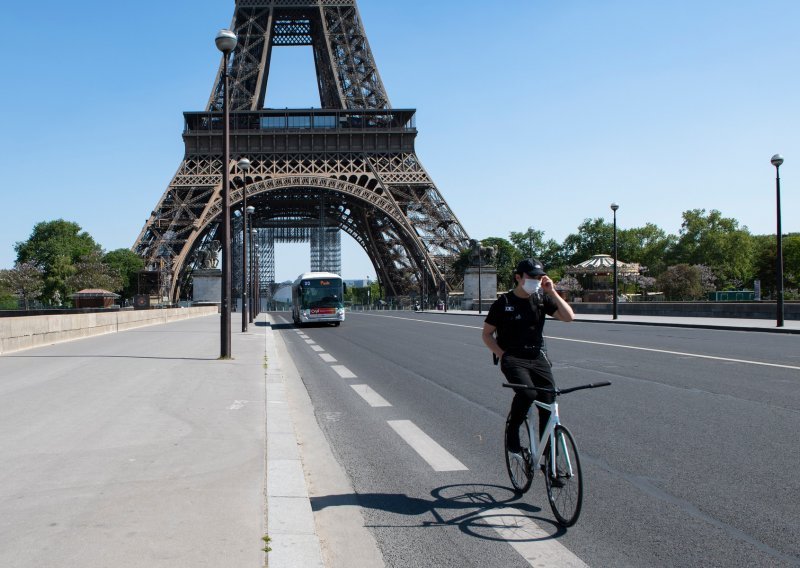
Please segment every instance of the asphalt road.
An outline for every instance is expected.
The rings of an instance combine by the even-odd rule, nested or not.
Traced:
[[[565,531],[556,526],[548,506],[541,476],[526,495],[518,499],[510,490],[502,455],[502,431],[512,392],[500,387],[503,378],[480,340],[481,319],[444,314],[352,313],[341,327],[304,327],[302,336],[292,325],[278,326],[311,396],[319,423],[351,480],[357,494],[316,497],[311,501],[314,510],[358,502],[389,566],[511,566],[585,564],[597,566],[800,566],[800,456],[796,436],[800,428],[800,339],[791,335],[550,321],[545,329],[556,380],[563,387],[609,379],[613,387],[573,393],[560,399],[562,421],[575,435],[581,455],[585,486],[584,510],[577,525]],[[426,461],[420,441],[407,441],[408,432],[420,431],[436,442]],[[453,461],[436,462],[439,446]]]

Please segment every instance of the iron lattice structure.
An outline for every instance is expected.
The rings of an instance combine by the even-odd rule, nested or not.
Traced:
[[[369,46],[355,0],[237,0],[232,28],[239,40],[229,64],[231,107],[231,163],[222,165],[223,69],[221,65],[205,112],[184,112],[185,157],[133,246],[151,270],[168,265],[171,298],[177,299],[197,260],[199,251],[215,241],[220,220],[223,167],[230,168],[230,209],[240,208],[244,190],[249,204],[256,207],[252,225],[258,229],[260,272],[265,291],[274,280],[274,244],[284,239],[309,239],[312,243],[312,268],[340,268],[340,230],[354,238],[365,249],[388,296],[401,296],[420,290],[442,290],[458,285],[449,265],[470,239],[418,159],[413,145],[417,134],[413,109],[392,109]],[[278,46],[312,46],[321,104],[321,109],[264,110],[272,48]],[[245,182],[235,164],[244,156],[252,162]]]

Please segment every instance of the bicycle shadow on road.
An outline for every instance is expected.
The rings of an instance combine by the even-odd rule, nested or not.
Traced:
[[[540,515],[541,508],[522,501],[524,495],[517,494],[511,488],[496,485],[474,484],[458,484],[439,487],[431,491],[432,499],[417,498],[402,494],[380,493],[343,494],[311,497],[311,505],[314,512],[321,511],[327,507],[346,506],[357,506],[405,516],[430,516],[434,520],[423,520],[418,524],[397,525],[407,528],[416,526],[422,528],[444,526],[458,526],[462,532],[481,539],[500,541],[534,542],[554,539],[566,534],[566,530],[552,520]],[[547,535],[526,531],[524,526],[532,521],[546,531]],[[514,529],[514,537],[508,538],[508,528]],[[502,536],[499,530],[505,531]]]

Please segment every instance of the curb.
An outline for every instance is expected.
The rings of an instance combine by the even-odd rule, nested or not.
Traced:
[[[755,326],[741,326],[712,323],[695,322],[662,322],[644,321],[592,319],[580,317],[587,314],[577,314],[573,321],[584,323],[597,323],[653,326],[710,329],[730,331],[757,332],[788,334],[800,334],[800,329],[774,327],[774,328]],[[450,311],[446,312],[442,311],[422,311],[413,313],[420,314],[434,314],[475,317],[484,317],[485,314],[457,312]]]

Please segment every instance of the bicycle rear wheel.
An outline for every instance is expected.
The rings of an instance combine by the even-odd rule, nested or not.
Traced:
[[[554,433],[555,447],[555,477],[553,477],[552,454],[548,448],[545,461],[545,482],[550,506],[556,518],[560,524],[567,527],[575,524],[579,517],[582,505],[582,476],[577,448],[571,433],[563,426],[557,425]]]
[[[513,453],[509,451],[508,442],[508,434],[509,424],[508,419],[506,424],[505,441],[505,457],[507,469],[511,483],[516,491],[520,493],[524,493],[530,488],[533,476],[532,460],[531,453],[531,445],[527,418],[519,428],[519,436],[522,453]]]

